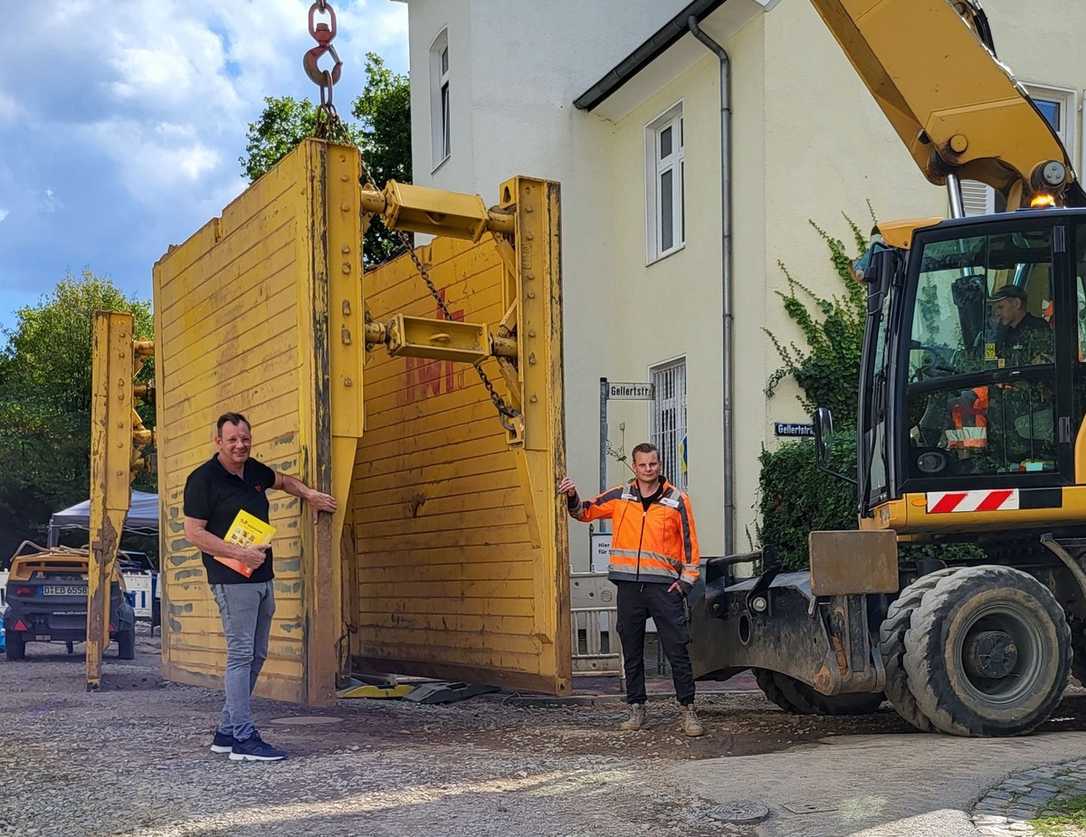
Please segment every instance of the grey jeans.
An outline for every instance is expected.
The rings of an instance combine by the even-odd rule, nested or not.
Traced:
[[[269,638],[275,606],[273,585],[271,581],[254,583],[212,584],[211,589],[220,611],[227,648],[226,668],[224,677],[225,699],[219,731],[240,740],[248,739],[254,732],[250,697],[268,652]]]

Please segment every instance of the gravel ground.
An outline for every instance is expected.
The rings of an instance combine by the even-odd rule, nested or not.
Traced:
[[[278,764],[236,763],[207,751],[221,698],[220,692],[165,682],[158,675],[157,638],[140,635],[137,659],[129,664],[107,656],[101,692],[84,691],[82,654],[67,656],[62,645],[31,645],[26,663],[0,663],[0,834],[34,835],[127,834],[154,835],[276,834],[461,835],[507,837],[546,835],[706,835],[754,835],[756,829],[724,824],[710,815],[722,799],[743,800],[743,779],[725,771],[710,800],[691,790],[672,768],[685,762],[770,752],[840,734],[910,732],[890,709],[860,719],[798,718],[782,714],[755,693],[699,697],[700,711],[710,733],[700,740],[685,739],[677,730],[677,710],[669,700],[650,704],[650,728],[631,735],[615,731],[623,712],[619,703],[554,708],[516,705],[502,694],[445,706],[425,706],[393,701],[343,701],[329,709],[315,710],[269,701],[255,701],[256,719],[266,739],[290,751],[291,759]]]

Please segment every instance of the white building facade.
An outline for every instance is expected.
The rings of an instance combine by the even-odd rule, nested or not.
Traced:
[[[754,536],[759,452],[776,444],[775,423],[809,421],[788,383],[768,399],[765,382],[781,364],[765,328],[787,341],[798,337],[774,291],[787,286],[778,262],[819,293],[836,291],[826,248],[808,220],[849,241],[843,212],[868,227],[868,200],[882,219],[946,214],[946,193],[926,182],[807,0],[408,0],[414,182],[496,198],[497,184],[515,173],[549,178],[562,183],[567,458],[582,495],[592,495],[600,483],[600,380],[655,383],[654,400],[614,400],[608,404],[607,441],[616,453],[648,438],[661,445],[667,476],[686,487],[693,498],[703,555],[748,550]],[[1051,0],[985,2],[999,52],[1060,131],[1081,172],[1086,60],[1073,35],[1086,30],[1086,6]],[[726,445],[722,175],[731,180],[732,446]],[[689,32],[689,18],[728,54],[731,166],[722,156],[721,65],[718,55]],[[589,569],[589,536],[583,527],[572,527],[570,544],[574,570]],[[606,480],[611,485],[627,477],[625,466],[609,455]],[[992,202],[983,189],[974,189],[969,203],[980,212]]]

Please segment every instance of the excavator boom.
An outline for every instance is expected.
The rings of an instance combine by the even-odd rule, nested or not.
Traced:
[[[983,182],[1002,194],[1009,210],[1027,205],[1036,194],[1050,194],[1058,205],[1086,206],[1086,201],[1063,143],[1006,66],[996,59],[986,19],[976,0],[811,0],[926,178],[933,184],[944,185],[948,175]]]

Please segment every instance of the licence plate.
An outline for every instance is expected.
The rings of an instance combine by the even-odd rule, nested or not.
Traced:
[[[64,596],[68,597],[77,596],[87,596],[87,585],[46,585],[42,587],[44,596]]]

